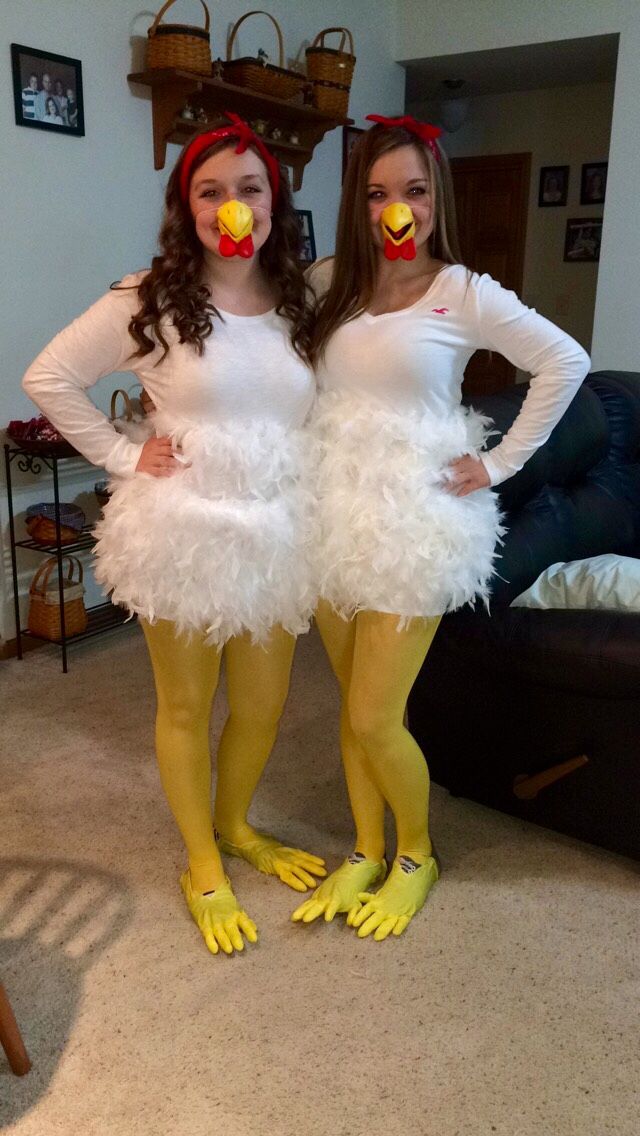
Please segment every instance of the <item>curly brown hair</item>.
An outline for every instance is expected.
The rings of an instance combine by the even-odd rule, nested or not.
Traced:
[[[336,249],[331,286],[319,307],[309,356],[314,364],[322,357],[328,341],[338,327],[354,318],[367,308],[374,294],[377,271],[377,259],[370,226],[367,187],[371,167],[380,156],[403,146],[412,146],[420,157],[427,173],[435,201],[434,228],[427,245],[431,256],[448,264],[461,263],[457,232],[455,206],[451,175],[446,157],[440,147],[440,160],[436,161],[429,146],[402,127],[387,128],[376,124],[360,137],[351,151],[343,188],[337,228]]]
[[[212,302],[209,290],[202,280],[204,254],[188,204],[183,202],[179,187],[179,172],[185,147],[170,176],[165,195],[165,210],[158,240],[160,251],[152,260],[151,268],[137,288],[141,307],[129,322],[129,331],[138,346],[137,357],[147,355],[161,343],[164,359],[170,347],[163,333],[162,322],[169,318],[178,331],[180,343],[191,343],[198,354],[203,355],[206,340],[214,330],[214,318],[223,318]],[[271,233],[259,252],[260,262],[266,276],[277,293],[276,311],[289,321],[291,343],[298,355],[307,362],[311,338],[311,316],[300,258],[302,237],[287,178],[281,168],[279,192],[273,208]],[[194,162],[192,174],[212,155],[238,144],[236,138],[214,142]],[[250,146],[261,160],[259,150]]]

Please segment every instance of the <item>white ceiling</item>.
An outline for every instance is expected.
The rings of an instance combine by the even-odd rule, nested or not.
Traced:
[[[407,73],[406,104],[414,104],[426,99],[461,96],[468,97],[503,92],[575,85],[615,80],[618,46],[618,35],[606,35],[430,58],[402,61]],[[443,79],[461,79],[466,81],[461,90],[451,92],[442,86]]]

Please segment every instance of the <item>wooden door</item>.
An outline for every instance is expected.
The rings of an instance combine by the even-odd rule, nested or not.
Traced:
[[[506,287],[521,295],[529,193],[531,156],[528,152],[520,154],[457,158],[451,160],[459,232],[463,263],[478,273],[488,273]],[[464,394],[482,394],[491,393],[515,382],[515,367],[496,352],[477,351],[465,371]]]

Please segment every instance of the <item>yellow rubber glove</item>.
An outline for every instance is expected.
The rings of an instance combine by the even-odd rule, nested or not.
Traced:
[[[282,845],[276,838],[260,833],[256,839],[235,845],[217,833],[218,845],[221,852],[244,859],[254,866],[257,870],[269,875],[275,875],[283,882],[295,890],[303,892],[317,884],[316,877],[325,877],[326,873],[323,860],[302,850]]]
[[[355,906],[359,908],[358,896],[361,892],[386,876],[386,862],[367,859],[361,853],[354,853],[319,886],[310,898],[301,904],[291,916],[292,920],[309,923],[323,915],[326,922],[332,921],[336,914],[349,912]]]
[[[430,857],[422,866],[407,856],[401,856],[394,861],[388,879],[376,894],[360,893],[357,900],[365,906],[352,909],[347,919],[348,924],[358,929],[358,937],[365,937],[373,933],[375,941],[383,940],[391,933],[397,936],[403,932],[413,917],[423,906],[431,888],[438,878],[438,869],[434,858]]]
[[[258,938],[256,925],[239,905],[231,887],[229,879],[225,876],[225,882],[212,892],[204,894],[193,890],[188,869],[181,877],[180,882],[188,907],[204,938],[208,948],[213,954],[217,954],[220,948],[227,954],[232,954],[234,949],[241,952],[244,948],[243,933],[249,942],[256,943]]]

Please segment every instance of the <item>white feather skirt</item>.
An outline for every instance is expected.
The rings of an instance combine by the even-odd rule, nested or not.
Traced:
[[[412,617],[440,615],[480,598],[488,605],[490,579],[503,529],[497,496],[487,488],[459,498],[444,490],[443,473],[450,462],[466,454],[478,455],[490,430],[491,420],[461,407],[439,415],[422,403],[401,408],[353,393],[329,391],[319,396],[312,423],[316,453],[315,493],[317,498],[316,561],[319,594],[347,619],[360,609],[398,614],[403,622]]]
[[[139,473],[129,480],[113,479],[111,497],[96,528],[96,577],[115,602],[153,623],[160,619],[174,622],[179,633],[204,633],[208,643],[222,646],[229,638],[248,632],[256,643],[266,641],[272,626],[280,624],[294,636],[307,630],[316,601],[312,569],[312,502],[308,476],[309,438],[300,430],[287,430],[274,420],[220,425],[167,422],[157,413],[155,423],[158,435],[169,434],[182,451],[184,466],[168,479]]]

